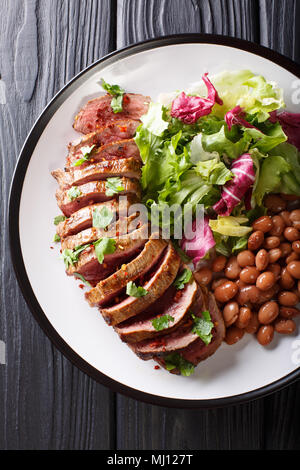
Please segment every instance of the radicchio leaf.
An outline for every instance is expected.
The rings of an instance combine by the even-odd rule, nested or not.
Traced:
[[[226,113],[225,118],[229,131],[230,131],[233,125],[239,125],[248,128],[256,128],[244,119],[245,115],[245,113],[241,107],[240,106],[236,106],[236,107]]]
[[[212,231],[209,225],[209,220],[207,216],[203,217],[198,223],[194,220],[191,227],[187,228],[187,233],[189,233],[191,229],[195,235],[193,239],[188,239],[184,237],[181,242],[181,247],[187,254],[192,260],[195,267],[196,268],[199,261],[208,253],[210,249],[214,247],[216,243],[215,242]]]
[[[233,162],[230,171],[234,174],[234,178],[223,186],[223,190],[221,194],[221,198],[213,207],[218,214],[224,216],[229,216],[234,208],[239,204],[246,193],[253,184],[255,180],[255,174],[253,162],[250,154],[244,154]]]
[[[291,113],[284,111],[279,114],[275,111],[270,114],[270,121],[274,123],[278,121],[281,125],[285,134],[287,135],[289,143],[297,147],[300,152],[300,113]]]
[[[186,124],[191,124],[196,122],[199,118],[204,116],[210,114],[215,103],[222,105],[223,103],[218,94],[215,88],[207,77],[207,72],[202,78],[207,88],[208,92],[207,98],[203,98],[198,96],[188,96],[183,92],[173,101],[172,105],[171,116],[177,118]]]

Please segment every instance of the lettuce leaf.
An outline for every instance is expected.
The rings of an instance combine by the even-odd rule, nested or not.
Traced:
[[[143,128],[146,129],[153,134],[158,137],[162,135],[164,131],[168,128],[169,123],[163,119],[164,110],[162,105],[158,103],[151,102],[148,111],[145,115],[140,118],[143,124]]]
[[[223,185],[228,181],[232,179],[233,175],[231,171],[226,167],[224,163],[217,158],[202,162],[199,162],[196,166],[195,171],[201,176],[203,180],[210,183],[210,184]]]
[[[287,161],[283,157],[276,155],[267,157],[261,164],[260,173],[257,185],[253,194],[255,198],[258,205],[262,205],[264,195],[273,192],[282,192],[282,180],[283,176],[289,173],[291,169],[291,167]]]
[[[235,159],[246,152],[248,150],[252,137],[245,132],[241,138],[235,142],[229,140],[226,134],[225,127],[225,123],[218,133],[208,135],[204,134],[202,136],[202,141],[203,149],[207,152],[218,152],[219,155],[227,156],[230,158]]]

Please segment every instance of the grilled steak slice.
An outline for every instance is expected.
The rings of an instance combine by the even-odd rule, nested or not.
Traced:
[[[180,355],[187,361],[195,366],[196,366],[202,361],[213,355],[220,346],[225,336],[225,327],[222,315],[217,305],[213,294],[209,292],[208,297],[208,308],[213,322],[215,326],[213,333],[213,337],[211,342],[207,345],[199,338],[194,342],[180,352]],[[163,357],[155,358],[161,366],[166,367],[165,359]],[[177,369],[174,369],[170,372],[179,374],[181,372]]]
[[[138,314],[147,308],[159,298],[173,282],[177,274],[180,264],[180,258],[171,243],[170,243],[164,256],[159,266],[150,279],[142,286],[148,291],[147,295],[138,298],[129,296],[119,303],[109,308],[102,308],[100,311],[107,323],[114,326]]]
[[[107,207],[113,214],[113,220],[115,220],[119,217],[127,216],[130,205],[134,204],[138,201],[135,196],[128,195],[127,197],[122,197],[117,200],[114,199],[109,201],[104,202],[87,206],[73,213],[69,218],[64,221],[59,223],[57,227],[57,233],[61,238],[65,238],[71,235],[73,235],[92,226],[93,220],[93,213],[96,208],[100,210],[104,207]]]
[[[86,229],[75,235],[72,235],[62,240],[61,247],[63,249],[74,249],[79,246],[92,243],[96,241],[101,238],[115,238],[121,236],[130,232],[130,226],[134,219],[137,219],[137,223],[134,225],[137,225],[139,220],[135,214],[127,218],[122,218],[117,221],[112,223],[106,228],[97,228],[93,227]]]
[[[73,266],[69,266],[66,272],[69,275],[73,275],[77,273],[81,274],[84,278],[94,284],[105,278],[117,269],[121,265],[129,259],[132,259],[144,246],[148,237],[148,225],[145,225],[140,228],[130,233],[116,239],[116,251],[112,254],[105,255],[104,260],[102,264],[99,263],[95,253],[95,249],[92,245],[80,254],[78,262]]]
[[[114,113],[111,107],[112,95],[107,94],[98,98],[88,101],[75,118],[73,126],[76,131],[86,134],[95,131],[111,122],[114,122],[126,119],[138,120],[147,112],[149,104],[151,100],[150,97],[137,94],[125,94],[123,98],[123,111],[118,113]]]
[[[113,122],[112,122],[94,132],[85,135],[79,139],[74,142],[69,144],[68,148],[69,150],[69,154],[66,161],[70,163],[75,158],[82,158],[81,147],[90,147],[94,145],[97,147],[108,144],[114,142],[122,140],[132,139],[134,137],[136,130],[140,123],[140,121],[129,119]]]
[[[63,213],[68,217],[75,212],[85,206],[99,202],[103,202],[114,198],[117,195],[107,196],[106,193],[106,181],[95,181],[97,182],[92,182],[82,185],[77,188],[80,192],[77,197],[72,197],[67,193],[71,190],[64,190],[58,189],[56,193],[56,197],[58,205]],[[139,182],[126,178],[121,179],[124,190],[117,194],[123,196],[127,194],[133,194],[140,198],[141,192]]]
[[[91,163],[99,162],[105,160],[114,160],[119,159],[134,158],[141,162],[140,154],[139,150],[134,140],[135,139],[129,139],[111,143],[104,145],[92,151],[89,161],[81,165],[81,168],[88,165],[90,161]],[[66,166],[68,168],[72,168],[74,164],[81,155],[77,155],[73,156],[69,155]]]
[[[95,288],[86,293],[86,297],[91,306],[100,305],[108,302],[122,290],[126,286],[129,281],[134,281],[138,278],[146,274],[156,264],[167,244],[164,240],[155,238],[157,234],[153,234],[153,238],[150,238],[143,250],[136,258],[126,265],[125,263],[121,269],[109,277],[100,282]]]
[[[123,341],[132,343],[141,341],[147,338],[151,338],[155,336],[168,334],[176,330],[182,323],[189,313],[189,310],[195,299],[197,291],[197,285],[194,280],[190,283],[185,285],[184,290],[178,292],[174,286],[170,286],[160,299],[151,305],[149,309],[141,314],[118,325],[115,329]],[[169,316],[173,318],[173,322],[169,321],[169,326],[160,332],[156,330],[152,322],[153,320],[164,316]],[[177,296],[179,292],[180,297]]]
[[[157,338],[145,340],[140,342],[129,345],[134,352],[142,359],[146,360],[165,355],[166,353],[170,353],[175,351],[179,351],[189,346],[199,339],[198,335],[192,332],[192,328],[193,322],[190,316],[181,327],[173,333],[165,336],[161,336]],[[195,301],[192,306],[191,310],[197,317],[206,309],[205,298],[200,288],[198,288]]]
[[[101,180],[112,177],[125,177],[135,179],[140,179],[141,175],[141,163],[134,158],[127,158],[129,159],[110,160],[106,160],[93,164],[89,164],[88,166],[76,167],[70,167],[68,172],[61,169],[57,169],[51,173],[52,175],[57,181],[61,189],[68,189],[74,185],[80,185],[88,183],[88,182]]]

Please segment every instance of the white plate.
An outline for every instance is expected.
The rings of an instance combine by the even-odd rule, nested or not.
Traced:
[[[270,347],[262,348],[251,335],[245,335],[242,341],[233,346],[222,345],[215,355],[197,367],[194,375],[188,378],[175,376],[163,370],[155,370],[153,361],[144,362],[137,358],[131,351],[105,323],[97,310],[89,307],[77,282],[65,275],[63,263],[59,256],[59,249],[51,250],[50,246],[55,230],[53,219],[59,212],[54,196],[57,184],[50,174],[51,170],[64,165],[68,143],[79,135],[71,128],[75,114],[87,100],[97,96],[101,90],[98,82],[102,76],[109,82],[117,83],[128,91],[150,95],[154,100],[159,93],[185,88],[192,82],[198,81],[204,72],[214,73],[227,69],[248,69],[278,83],[285,91],[285,100],[290,111],[300,111],[292,102],[292,96],[300,76],[299,67],[287,59],[266,49],[238,40],[208,36],[192,35],[166,38],[143,43],[112,54],[90,67],[71,82],[56,96],[38,120],[30,134],[21,153],[12,185],[10,204],[10,234],[13,262],[22,291],[36,318],[57,347],[74,363],[97,380],[119,391],[152,403],[183,407],[216,406],[256,398],[288,384],[299,376],[300,352],[300,336],[278,337]]]

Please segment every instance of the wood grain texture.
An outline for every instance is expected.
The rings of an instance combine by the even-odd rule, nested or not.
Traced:
[[[114,444],[114,396],[109,390],[97,384],[75,368],[54,348],[33,319],[18,289],[9,256],[6,226],[1,229],[0,248],[1,258],[0,321],[0,340],[6,341],[7,353],[7,366],[0,365],[0,448],[74,449],[111,448]],[[7,197],[17,155],[32,125],[46,104],[61,87],[78,72],[114,48],[114,39],[111,33],[114,29],[114,21],[111,9],[114,3],[109,0],[94,1],[52,0],[40,0],[33,11],[31,0],[0,0],[1,15],[5,15],[5,21],[0,21],[0,62],[1,86],[5,88],[5,99],[1,98],[0,110],[1,114],[0,129],[1,161],[1,220],[5,225],[7,218]],[[26,61],[39,64],[37,78],[31,100],[27,102],[26,88],[16,87],[22,75],[26,78],[26,74],[15,59],[18,54],[18,36],[24,24],[26,7],[31,9],[30,15],[35,14],[38,34],[37,48],[26,48]],[[15,67],[21,73],[15,76]]]

